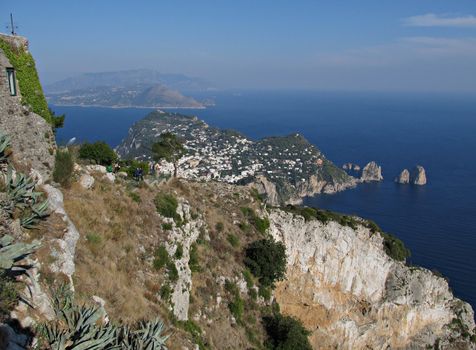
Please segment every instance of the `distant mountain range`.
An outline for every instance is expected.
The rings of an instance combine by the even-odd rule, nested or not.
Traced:
[[[163,74],[153,70],[141,69],[111,72],[87,73],[62,80],[46,86],[45,90],[49,103],[57,105],[71,105],[117,107],[177,107],[200,108],[212,103],[210,101],[198,101],[190,96],[184,96],[184,94],[191,95],[213,90],[212,85],[203,79],[190,77],[180,74]]]

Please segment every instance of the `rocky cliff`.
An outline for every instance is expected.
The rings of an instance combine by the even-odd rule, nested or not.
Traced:
[[[381,181],[383,180],[382,171],[381,167],[375,162],[373,161],[367,164],[362,170],[362,172],[360,180],[363,182],[368,182]]]
[[[301,319],[311,332],[310,339],[315,349],[425,349],[434,346],[441,349],[474,349],[474,315],[471,306],[454,297],[444,279],[423,268],[410,267],[389,257],[384,250],[382,236],[359,224],[354,229],[332,221],[323,223],[316,219],[306,221],[304,217],[274,209],[270,214],[270,234],[285,243],[288,260],[287,279],[277,286],[276,299],[284,312]]]

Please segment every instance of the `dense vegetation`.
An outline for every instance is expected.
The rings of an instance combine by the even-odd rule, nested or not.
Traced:
[[[270,225],[269,219],[265,217],[262,218],[258,216],[252,208],[246,207],[242,207],[241,210],[244,216],[248,219],[249,223],[255,227],[257,231],[263,234],[266,232]]]
[[[98,141],[94,143],[86,143],[82,144],[79,150],[79,158],[86,160],[92,161],[100,165],[106,165],[104,166],[110,165],[117,160],[117,156],[113,149],[109,145],[102,141]]]
[[[262,285],[266,287],[269,286],[273,286],[275,282],[284,279],[286,268],[286,262],[285,247],[282,242],[277,242],[271,238],[267,238],[265,239],[259,240],[252,243],[246,248],[244,261],[249,270],[257,277]]]
[[[278,312],[276,312],[271,316],[267,316],[262,319],[268,336],[268,341],[266,345],[268,349],[285,350],[293,350],[297,349],[302,350],[311,350],[312,348],[308,339],[309,331],[304,328],[300,321],[292,317],[284,316]]]
[[[55,167],[53,173],[53,177],[54,181],[60,184],[64,187],[69,187],[71,183],[71,180],[74,168],[74,161],[72,155],[67,148],[63,150],[58,150],[55,157]]]
[[[169,132],[165,132],[159,136],[159,140],[152,145],[152,150],[154,159],[158,161],[165,160],[173,163],[174,167],[174,177],[178,176],[177,175],[177,165],[178,161],[186,152],[184,145],[184,141],[178,138],[176,135]]]

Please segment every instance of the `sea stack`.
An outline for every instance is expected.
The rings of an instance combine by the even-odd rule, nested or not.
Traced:
[[[408,169],[403,169],[400,174],[400,175],[395,178],[395,182],[397,183],[404,184],[409,184],[410,182],[410,173]]]
[[[371,161],[363,168],[361,176],[361,181],[363,182],[367,182],[382,181],[383,179],[381,167],[374,161]]]
[[[417,165],[413,170],[411,174],[411,180],[412,184],[417,185],[425,185],[427,182],[425,168],[424,170],[423,166]]]

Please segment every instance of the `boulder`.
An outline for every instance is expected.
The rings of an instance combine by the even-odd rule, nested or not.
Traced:
[[[367,182],[382,181],[383,179],[381,166],[377,165],[376,161],[371,161],[363,168],[361,176],[361,181],[363,182]]]
[[[104,176],[105,179],[112,183],[114,183],[116,178],[114,174],[113,173],[109,173],[107,172]]]
[[[107,170],[105,166],[99,165],[87,165],[86,168],[89,171],[94,172],[98,172],[104,174],[108,173],[107,172]]]
[[[411,183],[417,185],[425,185],[427,182],[426,173],[424,168],[423,167],[423,166],[418,165],[412,170],[411,177]]]
[[[95,181],[93,177],[92,176],[87,174],[82,174],[84,175],[81,175],[79,182],[81,186],[85,189],[91,189],[93,186]]]
[[[394,181],[397,183],[404,184],[409,184],[410,182],[410,171],[409,173],[408,169],[403,169],[400,174],[400,175],[396,177]]]

